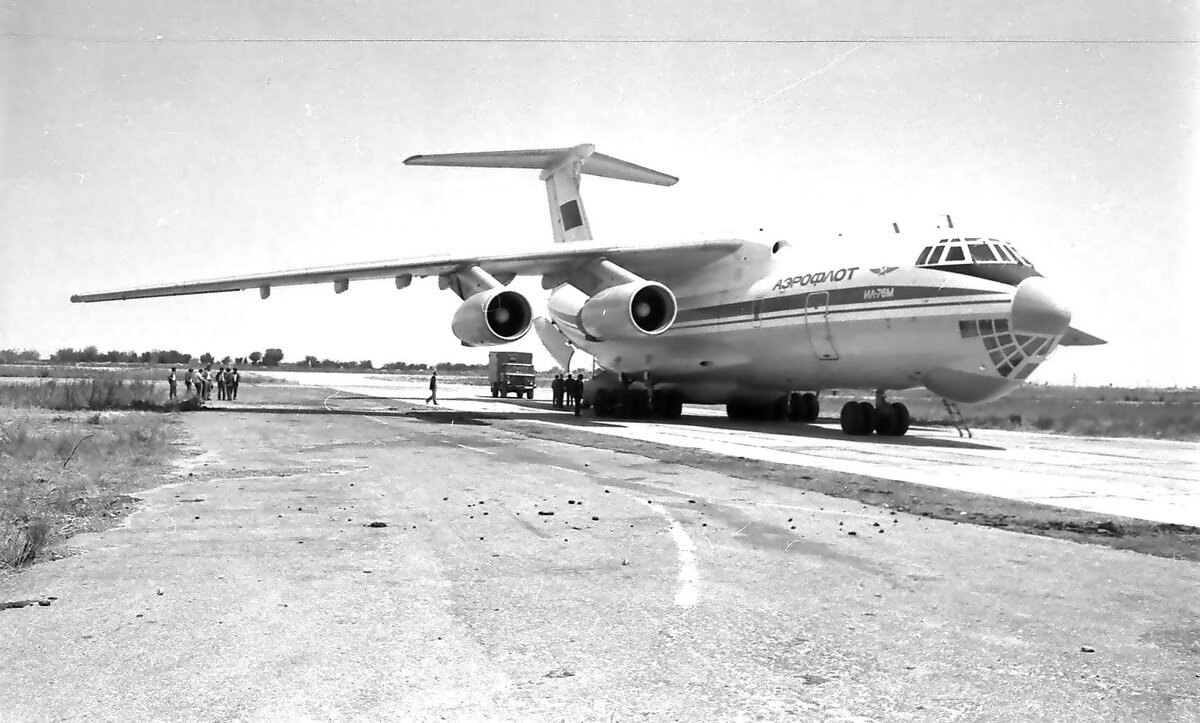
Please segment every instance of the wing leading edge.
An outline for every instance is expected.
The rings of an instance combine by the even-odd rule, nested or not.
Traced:
[[[549,249],[503,254],[430,256],[342,266],[307,268],[251,275],[71,295],[72,303],[82,303],[230,292],[257,288],[265,299],[272,287],[333,282],[336,292],[346,291],[349,281],[394,278],[398,288],[406,287],[413,277],[446,276],[475,265],[497,277],[524,275],[561,276],[580,266],[596,259],[605,258],[641,276],[655,279],[678,276],[699,268],[740,248],[746,242],[737,240],[664,243],[639,246],[625,246],[595,243],[578,243],[558,245]]]

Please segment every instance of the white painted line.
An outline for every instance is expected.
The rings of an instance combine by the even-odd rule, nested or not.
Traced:
[[[385,426],[390,426],[389,422],[381,418],[368,416],[367,419],[369,420]]]
[[[323,405],[327,411],[334,411],[328,406],[328,401],[341,393],[341,390],[339,389],[332,394],[325,398]]]
[[[495,453],[487,450],[476,448],[461,444],[457,444],[459,447],[476,452],[494,456]]]
[[[555,465],[546,465],[552,468],[566,472],[572,473],[583,474],[582,472]]]
[[[665,508],[655,503],[650,506],[669,523],[671,534],[676,546],[680,564],[680,569],[677,578],[680,585],[675,597],[675,605],[682,607],[692,607],[698,602],[699,573],[695,556],[695,545],[679,523],[675,520]]]

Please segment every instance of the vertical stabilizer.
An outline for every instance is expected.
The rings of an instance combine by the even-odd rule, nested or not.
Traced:
[[[571,148],[501,151],[412,156],[403,162],[407,165],[470,167],[525,168],[541,170],[540,178],[545,182],[555,243],[592,240],[591,228],[580,196],[580,179],[582,175],[592,175],[664,186],[674,185],[678,178],[596,152],[593,144],[582,144]]]

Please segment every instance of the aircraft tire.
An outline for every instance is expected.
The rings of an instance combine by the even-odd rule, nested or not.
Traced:
[[[668,413],[668,418],[673,419],[678,419],[682,417],[684,400],[683,395],[680,391],[672,389],[667,391],[666,397]]]
[[[857,402],[846,402],[843,406],[840,413],[840,422],[843,432],[849,435],[857,435],[860,427],[862,414]]]
[[[859,405],[861,411],[862,419],[859,435],[869,435],[874,431],[876,424],[876,411],[874,405],[868,402],[860,402]]]
[[[613,404],[612,395],[609,389],[602,388],[597,390],[594,399],[593,405],[596,417],[607,417],[612,415],[613,411]]]
[[[883,406],[875,408],[875,423],[874,428],[876,433],[882,436],[895,436],[899,420],[898,416],[892,405],[885,403]]]
[[[655,389],[652,394],[652,399],[651,404],[652,408],[652,412],[651,416],[664,419],[669,418],[669,406],[667,402],[668,391],[663,389]]]
[[[793,392],[788,395],[789,404],[788,407],[788,420],[795,422],[800,422],[805,421],[805,408],[802,394],[797,392]]]
[[[773,421],[778,422],[786,420],[788,416],[790,407],[790,400],[788,395],[784,395],[774,401],[763,404],[762,409],[764,416],[768,421]]]
[[[905,405],[896,401],[890,405],[896,417],[896,426],[893,432],[893,436],[904,436],[909,428],[911,419],[909,411]]]
[[[818,419],[820,409],[819,400],[816,394],[810,393],[806,393],[802,395],[802,399],[805,400],[805,406],[806,416],[802,421],[810,423],[814,422]]]
[[[630,394],[630,418],[635,419],[643,419],[649,416],[650,411],[645,391],[629,390]]]

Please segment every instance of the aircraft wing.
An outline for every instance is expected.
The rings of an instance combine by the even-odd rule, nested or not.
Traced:
[[[556,277],[597,259],[606,259],[642,277],[657,280],[677,278],[735,251],[746,242],[738,240],[717,240],[621,246],[594,242],[575,242],[519,253],[489,254],[440,255],[329,267],[306,268],[276,272],[72,295],[71,302],[80,303],[228,292],[257,288],[265,299],[272,287],[333,282],[336,291],[345,291],[350,280],[395,278],[398,287],[403,287],[414,277],[450,275],[470,266],[477,266],[502,280],[518,275],[547,275]]]

